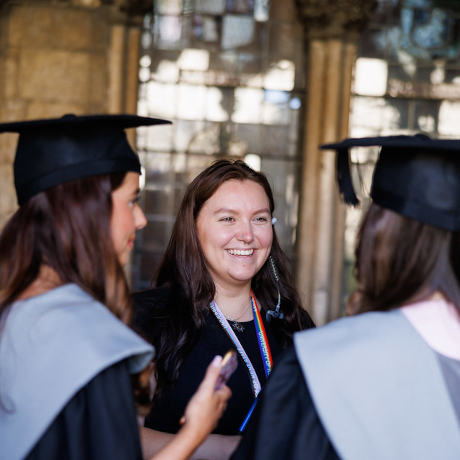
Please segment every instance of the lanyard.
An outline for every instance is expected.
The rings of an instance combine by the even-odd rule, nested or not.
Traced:
[[[256,331],[259,347],[263,360],[264,368],[267,379],[273,367],[273,361],[264,325],[254,296],[251,290],[251,299],[255,324]]]
[[[237,351],[240,355],[248,370],[251,380],[254,395],[256,398],[262,388],[258,378],[255,370],[250,360],[236,335],[223,314],[213,299],[210,305],[211,309],[224,330],[233,343]],[[267,377],[271,371],[273,362],[265,328],[252,291],[251,292],[251,300],[256,331],[259,347],[263,361],[265,373]]]

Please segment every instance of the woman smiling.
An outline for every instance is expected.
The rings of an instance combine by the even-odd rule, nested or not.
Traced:
[[[159,432],[174,433],[179,429],[184,408],[199,383],[198,378],[210,356],[233,349],[238,352],[239,367],[227,383],[233,395],[216,430],[197,454],[202,458],[227,458],[240,440],[238,434],[248,412],[264,384],[279,353],[292,344],[292,333],[314,326],[306,310],[302,309],[297,291],[287,270],[287,259],[279,245],[274,228],[274,201],[272,191],[265,175],[255,171],[241,161],[221,160],[214,163],[195,178],[188,188],[181,205],[168,247],[155,278],[156,288],[134,294],[133,326],[140,334],[156,347],[155,372],[157,386],[152,410],[146,418],[145,426],[151,429],[143,432],[144,439],[151,439],[152,454],[162,436]]]

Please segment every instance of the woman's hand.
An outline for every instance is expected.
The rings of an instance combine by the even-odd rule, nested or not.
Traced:
[[[225,385],[217,390],[215,388],[221,369],[222,356],[216,356],[208,367],[204,378],[197,390],[186,407],[184,416],[182,419],[185,424],[181,430],[189,431],[201,443],[216,426],[227,405],[227,402],[231,395],[231,390]]]
[[[215,388],[221,369],[222,357],[216,356],[208,367],[204,378],[197,390],[187,405],[183,419],[183,426],[170,442],[152,457],[151,460],[184,460],[190,457],[197,448],[206,438],[216,426],[226,407],[227,402],[231,395],[230,389],[225,385],[217,390]],[[233,451],[239,441],[232,440]]]

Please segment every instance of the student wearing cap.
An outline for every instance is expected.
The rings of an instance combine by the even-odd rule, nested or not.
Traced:
[[[294,334],[294,348],[283,357],[269,380],[240,446],[232,458],[240,459],[391,460],[454,460],[460,457],[460,236],[460,140],[432,140],[422,135],[345,140],[322,148],[338,150],[338,177],[340,189],[347,203],[357,205],[358,201],[352,185],[349,167],[348,148],[358,146],[383,146],[374,172],[371,195],[373,201],[362,222],[356,246],[356,270],[358,285],[350,297],[347,308],[353,316],[338,320],[318,329]]]
[[[69,115],[59,119],[0,124],[0,132],[16,132],[20,134],[14,165],[14,177],[19,207],[0,235],[0,460],[31,459],[141,459],[142,455],[137,424],[135,402],[139,411],[149,403],[148,367],[155,349],[126,326],[130,315],[129,293],[122,267],[127,261],[137,230],[147,223],[138,203],[140,163],[127,141],[124,128],[167,123],[163,120],[133,116],[97,116],[77,117]],[[231,393],[227,386],[215,391],[221,359],[217,357],[209,367],[205,379],[185,412],[185,425],[179,434],[155,458],[186,459],[215,426]]]

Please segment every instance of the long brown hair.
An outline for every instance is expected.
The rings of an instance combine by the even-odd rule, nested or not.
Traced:
[[[168,310],[169,320],[162,329],[160,342],[155,343],[157,350],[155,361],[158,386],[158,392],[169,381],[177,379],[180,366],[184,360],[191,345],[197,338],[204,316],[209,311],[209,306],[215,295],[216,289],[201,248],[197,233],[196,220],[200,211],[204,204],[224,182],[231,180],[249,180],[261,185],[269,200],[270,210],[273,214],[275,205],[271,188],[265,175],[254,170],[241,160],[218,160],[197,176],[189,186],[182,201],[168,246],[154,280],[157,287],[170,286],[172,291],[180,293],[185,302],[172,302]],[[279,285],[282,298],[281,307],[285,315],[285,320],[275,320],[276,326],[272,328],[280,347],[285,348],[292,343],[292,336],[294,332],[313,325],[307,313],[302,309],[300,299],[288,269],[288,260],[280,246],[273,228],[273,240],[270,254],[277,268],[280,280]],[[276,306],[278,290],[268,259],[252,280],[251,287],[264,309]],[[181,311],[180,305],[186,305],[186,311]]]
[[[110,176],[106,175],[86,178],[62,184],[40,193],[21,206],[6,225],[0,237],[0,252],[2,256],[0,263],[0,314],[22,292],[36,279],[42,264],[46,264],[56,272],[63,284],[68,283],[75,283],[105,305],[119,318],[125,322],[129,320],[129,300],[127,284],[110,238],[105,237],[110,234],[112,203],[111,199],[112,185]],[[116,181],[122,183],[123,176]]]
[[[90,294],[97,300],[108,307],[111,312],[125,323],[129,322],[131,306],[127,282],[110,237],[112,205],[111,192],[120,186],[124,179],[125,173],[96,176],[77,180],[59,185],[38,194],[23,204],[8,222],[0,235],[0,314],[5,321],[8,308],[23,291],[36,279],[43,264],[47,265],[57,273],[62,284],[75,283]],[[139,397],[144,399],[142,385],[136,381],[134,387]]]
[[[439,291],[460,310],[460,233],[440,229],[408,218],[372,203],[361,225],[357,240],[355,269],[359,287],[351,294],[347,307],[349,313],[355,314],[367,311],[387,311],[409,303],[422,300]]]

